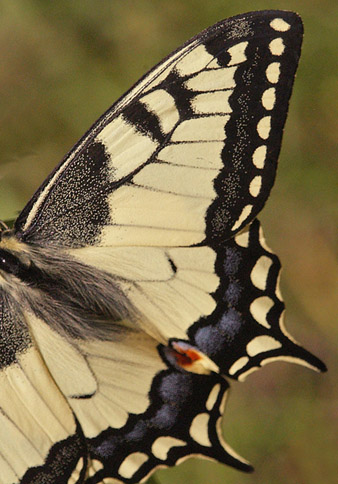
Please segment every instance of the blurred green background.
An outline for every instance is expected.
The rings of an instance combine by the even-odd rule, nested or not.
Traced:
[[[104,110],[149,68],[181,43],[204,28],[223,18],[247,11],[269,8],[297,10],[305,23],[304,47],[286,127],[276,186],[262,216],[268,241],[283,261],[282,287],[287,306],[287,324],[294,336],[325,361],[330,370],[328,374],[318,375],[303,368],[284,364],[273,364],[254,374],[243,384],[234,384],[224,420],[224,436],[232,446],[255,465],[256,473],[246,475],[214,463],[193,459],[172,470],[161,470],[155,475],[158,483],[231,484],[328,484],[337,482],[338,406],[337,373],[337,326],[334,317],[334,302],[337,297],[337,264],[335,251],[337,218],[335,157],[336,151],[338,90],[336,37],[338,4],[335,0],[282,1],[168,0],[158,1],[104,0],[90,1],[0,0],[0,219],[14,218],[49,172]]]

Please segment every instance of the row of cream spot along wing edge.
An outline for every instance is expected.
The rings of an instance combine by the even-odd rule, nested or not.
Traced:
[[[266,315],[274,302],[268,296],[262,296],[251,303],[250,310],[254,319],[264,326],[269,327],[266,319]],[[278,348],[282,345],[274,338],[267,336],[259,336],[248,343],[247,348],[248,355],[253,356],[258,353],[261,345],[266,349],[274,349]],[[263,289],[257,281],[261,280],[266,280],[266,278],[256,278],[255,274],[263,272],[267,274],[269,270],[272,260],[263,255],[256,263],[253,269],[250,277],[254,285],[260,289]],[[267,115],[260,119],[257,125],[257,131],[261,139],[266,140],[269,136],[271,125],[271,116]],[[280,62],[273,61],[266,69],[266,76],[268,81],[272,84],[277,84],[280,73]],[[263,107],[269,112],[273,109],[275,102],[275,88],[270,87],[263,93],[261,102]],[[252,160],[255,166],[259,169],[263,168],[267,150],[267,146],[263,144],[257,147],[253,155]],[[269,47],[271,54],[275,56],[281,56],[285,48],[282,37],[277,37],[270,42]],[[269,24],[275,31],[289,31],[290,25],[282,19],[275,19]],[[248,363],[249,358],[244,356],[235,362],[229,370],[229,374],[234,374]],[[261,177],[255,176],[251,183],[249,188],[251,196],[257,196],[261,185]],[[239,218],[233,227],[235,231],[250,214],[252,209],[252,205],[247,205],[243,210]],[[241,245],[245,243],[240,235],[234,240]],[[264,238],[261,233],[260,239],[260,243],[264,243]],[[262,314],[262,306],[265,311],[265,316]],[[277,295],[281,298],[280,294]]]

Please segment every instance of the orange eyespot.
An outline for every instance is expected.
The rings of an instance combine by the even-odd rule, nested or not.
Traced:
[[[201,359],[201,356],[198,351],[193,349],[190,347],[186,347],[179,343],[173,341],[172,346],[175,351],[173,351],[173,355],[178,365],[184,368],[188,366]]]

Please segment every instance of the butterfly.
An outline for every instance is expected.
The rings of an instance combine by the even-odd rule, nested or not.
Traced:
[[[280,261],[267,245],[257,216],[267,200],[274,181],[282,134],[301,47],[303,31],[301,19],[293,12],[265,11],[244,14],[220,22],[197,35],[160,62],[99,118],[44,182],[17,218],[13,229],[0,228],[0,484],[94,483],[142,483],[159,467],[172,466],[195,454],[250,472],[253,468],[223,441],[221,423],[230,379],[240,380],[270,361],[289,360],[325,372],[325,364],[300,346],[288,333],[283,323],[284,305],[278,286]]]

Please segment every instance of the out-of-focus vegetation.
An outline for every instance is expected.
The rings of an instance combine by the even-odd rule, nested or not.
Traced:
[[[338,3],[333,0],[225,1],[180,0],[142,1],[121,0],[77,1],[12,0],[0,2],[0,219],[9,219],[15,216],[54,166],[103,111],[152,65],[191,36],[220,19],[247,11],[268,8],[290,9],[300,12],[305,25],[304,47],[286,127],[276,186],[262,216],[268,241],[283,260],[282,286],[287,305],[287,324],[293,334],[329,365],[329,374],[318,375],[302,368],[284,364],[271,365],[254,374],[243,384],[234,384],[224,422],[225,438],[256,466],[256,472],[250,476],[207,461],[190,460],[173,470],[160,471],[155,475],[158,483],[231,484],[312,484],[336,482],[337,426],[338,394],[337,385],[337,327],[334,315],[334,302],[337,295],[337,265],[335,251],[337,216],[335,193],[338,84],[336,37]]]

